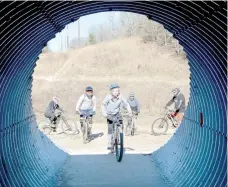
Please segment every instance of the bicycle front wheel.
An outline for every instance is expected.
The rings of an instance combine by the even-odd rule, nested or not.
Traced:
[[[163,118],[159,118],[157,119],[153,122],[153,123],[151,127],[151,134],[154,135],[162,135],[166,134],[166,133],[168,129],[168,125],[167,121]]]
[[[79,130],[77,129],[77,125],[74,121],[70,120],[66,120],[65,118],[62,118],[62,122],[61,126],[62,130],[64,133],[65,134],[71,135],[78,134],[79,134]]]
[[[115,145],[116,158],[119,163],[122,159],[123,157],[123,133],[120,128],[121,127],[117,127],[116,130]]]

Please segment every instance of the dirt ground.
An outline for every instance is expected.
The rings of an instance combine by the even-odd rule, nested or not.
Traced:
[[[62,131],[60,127],[58,128],[57,133],[53,132],[49,135],[48,135],[51,140],[59,147],[71,155],[90,154],[99,154],[108,153],[107,146],[107,125],[104,119],[104,123],[98,123],[94,122],[92,130],[92,135],[89,142],[87,144],[83,144],[82,138],[82,134],[76,135],[65,135]],[[158,136],[151,135],[151,128],[152,122],[160,116],[156,117],[148,117],[146,120],[145,117],[142,119],[138,118],[138,128],[137,132],[135,136],[125,136],[124,143],[125,148],[127,153],[150,153],[155,151],[166,143],[171,137],[175,130],[170,124],[167,134]],[[126,119],[123,123],[126,124]],[[77,122],[78,128],[79,126]]]

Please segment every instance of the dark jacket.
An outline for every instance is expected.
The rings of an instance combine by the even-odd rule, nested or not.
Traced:
[[[167,106],[169,106],[173,103],[175,103],[175,108],[176,112],[181,112],[181,113],[185,111],[186,108],[185,103],[185,99],[184,95],[180,93],[179,95],[173,97],[166,105]]]
[[[62,111],[62,110],[57,103],[56,105],[54,101],[51,101],[45,111],[45,115],[44,113],[45,117],[52,118],[53,118],[54,114],[55,114],[55,110],[57,109],[61,111]]]

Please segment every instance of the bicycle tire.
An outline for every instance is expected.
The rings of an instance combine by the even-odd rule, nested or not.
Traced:
[[[88,136],[88,125],[89,124],[85,123],[83,125],[83,143],[86,144]]]
[[[62,118],[62,122],[61,127],[64,134],[71,135],[79,134],[79,130],[77,128],[77,124],[73,122],[73,124],[70,124],[69,121],[68,121],[64,118]]]
[[[116,133],[115,142],[115,146],[116,158],[118,162],[122,162],[121,161],[123,157],[123,133],[118,130],[120,129],[116,128],[117,132]]]
[[[162,135],[166,134],[166,133],[168,129],[168,125],[167,121],[163,118],[159,118],[157,119],[152,123],[151,128],[151,134],[154,135]],[[155,130],[156,128],[156,123],[159,123],[157,124],[161,125],[163,121],[164,124],[162,128],[162,130],[163,131],[159,132]],[[161,121],[160,123],[157,122]]]
[[[42,130],[45,135],[50,135],[50,134],[52,131],[52,129],[50,125],[46,125],[46,124],[42,126]]]

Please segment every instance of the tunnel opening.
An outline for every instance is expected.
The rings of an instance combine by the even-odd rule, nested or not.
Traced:
[[[227,1],[216,2],[91,2],[45,2],[1,2],[1,34],[1,51],[0,60],[1,75],[0,83],[1,87],[0,110],[0,137],[1,145],[0,149],[1,169],[0,176],[1,186],[54,186],[60,169],[67,158],[66,154],[55,147],[38,129],[31,103],[31,93],[32,81],[31,77],[37,58],[47,41],[54,37],[55,33],[60,32],[66,24],[84,15],[94,13],[114,10],[127,11],[143,14],[160,23],[177,38],[186,51],[189,62],[191,74],[190,97],[189,106],[181,126],[169,142],[151,156],[161,172],[163,180],[168,181],[171,186],[226,186],[227,182],[227,104],[227,39],[226,35],[227,25]],[[201,128],[199,118],[200,112],[204,115],[204,124]]]
[[[125,98],[129,100],[129,93],[133,92],[140,105],[140,114],[137,119],[137,132],[135,138],[125,137],[125,148],[126,152],[152,152],[158,149],[168,141],[176,130],[173,126],[171,120],[167,120],[167,127],[159,128],[160,123],[162,123],[161,119],[167,111],[164,107],[173,96],[172,91],[175,87],[180,88],[186,99],[185,103],[186,109],[189,98],[189,80],[190,74],[188,65],[186,55],[172,35],[164,29],[162,25],[155,22],[142,15],[124,12],[105,12],[90,15],[85,17],[81,17],[80,21],[67,25],[65,29],[52,40],[48,42],[48,48],[43,49],[33,73],[33,81],[32,94],[33,108],[37,121],[39,129],[45,133],[55,143],[68,153],[81,154],[86,151],[89,154],[100,152],[108,152],[105,146],[107,143],[107,127],[105,118],[101,115],[101,103],[105,96],[110,92],[108,88],[113,82],[117,82],[121,88],[121,94]],[[94,94],[96,98],[96,114],[93,118],[92,133],[88,140],[88,144],[83,145],[79,116],[75,116],[75,108],[80,96],[84,93],[87,85],[93,86]],[[72,134],[76,126],[80,133],[76,131],[74,135],[69,135],[62,130],[62,126],[66,127],[62,120],[58,124],[56,133],[48,128],[50,120],[44,117],[44,113],[54,94],[60,98],[59,105],[67,111],[63,114],[72,127]],[[124,116],[125,135],[129,134],[126,130],[128,122],[128,118]],[[77,34],[84,33],[81,37]],[[173,102],[170,109],[174,108]],[[100,19],[97,23],[93,21]],[[121,111],[125,114],[124,110]]]

